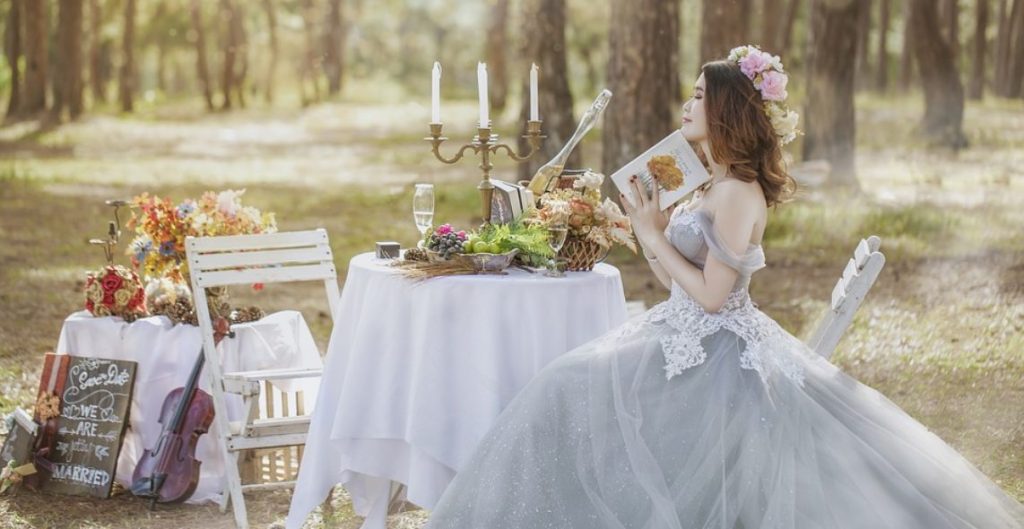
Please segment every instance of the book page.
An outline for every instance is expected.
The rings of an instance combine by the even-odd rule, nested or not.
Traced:
[[[695,152],[679,130],[675,130],[648,150],[612,174],[612,180],[631,205],[636,203],[632,187],[629,182],[632,175],[636,175],[641,179],[643,189],[650,190],[652,185],[656,185],[660,193],[659,197],[661,209],[666,209],[711,178]]]

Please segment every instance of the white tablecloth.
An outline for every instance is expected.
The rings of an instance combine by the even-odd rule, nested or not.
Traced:
[[[129,420],[130,424],[119,456],[116,477],[118,482],[129,488],[134,469],[146,448],[155,446],[162,428],[159,418],[164,399],[171,390],[186,384],[201,347],[202,339],[198,326],[174,325],[164,316],[149,317],[129,323],[115,317],[94,317],[82,310],[67,317],[62,328],[56,352],[81,356],[134,361],[138,363]],[[283,311],[271,314],[256,322],[232,325],[236,338],[226,338],[217,346],[225,372],[281,368],[320,368],[322,363],[317,347],[300,312]],[[199,486],[187,502],[196,503],[219,500],[224,483],[224,460],[215,444],[215,426],[199,440],[195,456],[202,462]],[[308,411],[315,402],[318,385],[317,379],[301,379],[279,383],[281,391],[303,390]],[[244,420],[241,398],[228,395],[229,421]],[[202,390],[210,391],[206,373],[200,378]]]
[[[468,458],[500,412],[536,372],[557,357],[625,322],[626,308],[620,274],[616,268],[600,263],[593,272],[568,273],[566,278],[550,278],[511,268],[509,276],[457,276],[414,283],[368,253],[351,260],[326,359],[323,380],[286,526],[296,529],[336,484],[343,483],[353,499],[356,513],[367,518],[363,528],[383,528],[392,481],[406,485],[405,498],[421,507],[432,508],[456,472]]]

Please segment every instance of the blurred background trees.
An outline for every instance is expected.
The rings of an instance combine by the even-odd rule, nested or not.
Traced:
[[[805,135],[789,150],[802,159],[825,159],[831,163],[833,184],[857,186],[852,160],[855,92],[924,97],[918,136],[929,144],[956,149],[969,147],[962,131],[964,99],[1024,98],[1024,0],[490,0],[481,3],[464,0],[155,0],[0,0],[5,64],[0,71],[0,92],[7,122],[37,118],[53,126],[89,113],[148,112],[163,105],[195,105],[215,113],[251,106],[293,108],[330,100],[381,102],[427,101],[429,68],[435,59],[444,64],[443,99],[472,99],[475,95],[475,62],[488,61],[495,120],[517,121],[527,111],[522,96],[530,63],[541,65],[541,110],[546,135],[545,156],[557,151],[573,128],[579,110],[605,86],[616,92],[603,129],[602,169],[611,170],[674,127],[702,62],[723,56],[733,46],[751,42],[782,56],[792,76],[792,104],[803,112]],[[543,160],[522,166],[524,176]]]

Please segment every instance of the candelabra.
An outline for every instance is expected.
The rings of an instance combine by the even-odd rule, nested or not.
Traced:
[[[101,239],[93,238],[88,240],[88,244],[102,246],[108,265],[113,265],[113,247],[117,245],[119,241],[121,233],[121,223],[119,217],[119,208],[125,206],[129,205],[129,202],[124,200],[106,200],[105,204],[114,208],[114,221],[108,221],[108,228],[107,239]]]
[[[490,180],[490,172],[493,167],[491,160],[491,155],[497,155],[499,150],[504,149],[509,157],[516,162],[522,162],[531,158],[540,148],[542,140],[547,137],[541,134],[541,120],[528,120],[527,125],[527,133],[523,137],[528,141],[530,148],[526,154],[518,154],[508,144],[498,143],[498,134],[492,134],[490,127],[479,127],[477,134],[470,143],[462,145],[455,155],[451,158],[445,158],[440,152],[440,145],[449,138],[442,136],[443,123],[430,123],[431,136],[423,139],[432,143],[432,150],[436,158],[445,164],[454,164],[461,160],[468,149],[482,158],[479,166],[483,172],[481,181],[477,187],[481,194],[483,220],[485,224],[490,222],[491,216],[491,203],[495,186]]]

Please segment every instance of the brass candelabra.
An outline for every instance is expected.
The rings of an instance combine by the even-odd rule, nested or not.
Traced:
[[[121,223],[119,217],[119,207],[129,206],[129,202],[125,200],[106,200],[105,204],[114,208],[114,221],[109,221],[108,226],[107,239],[90,238],[87,242],[92,245],[102,246],[108,265],[113,265],[113,247],[117,245],[120,239],[121,231]]]
[[[454,164],[461,160],[467,150],[472,150],[474,154],[481,156],[481,162],[479,166],[483,172],[481,181],[477,187],[481,194],[483,220],[485,224],[490,222],[491,216],[491,203],[494,190],[494,186],[490,179],[490,172],[493,167],[491,160],[491,154],[496,155],[500,149],[504,149],[509,157],[516,162],[522,162],[531,158],[540,148],[542,140],[547,137],[541,134],[541,120],[528,120],[527,125],[527,133],[523,136],[528,142],[530,146],[529,152],[521,155],[514,151],[508,144],[498,143],[498,134],[492,134],[490,127],[479,127],[477,135],[473,137],[471,142],[463,145],[452,158],[445,158],[440,152],[440,145],[449,138],[442,136],[443,123],[430,123],[431,136],[423,139],[432,143],[432,150],[436,158],[445,164]]]

